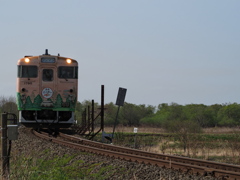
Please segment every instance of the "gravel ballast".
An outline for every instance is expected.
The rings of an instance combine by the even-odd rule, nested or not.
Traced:
[[[60,157],[58,158],[74,155],[74,158],[69,161],[66,166],[62,167],[60,168],[65,168],[68,166],[72,166],[73,171],[78,171],[83,169],[87,172],[84,177],[75,177],[72,179],[94,179],[113,179],[126,180],[130,179],[137,180],[211,180],[218,179],[210,176],[203,176],[205,177],[189,174],[183,173],[175,170],[162,168],[150,165],[140,164],[138,163],[115,159],[108,157],[87,153],[50,142],[46,140],[40,139],[32,134],[30,130],[24,127],[20,127],[18,140],[12,142],[11,166],[14,166],[16,160],[20,157],[25,157],[32,158],[36,163],[38,159],[50,160],[54,157]],[[11,175],[11,179],[18,179],[19,177],[16,173]],[[24,167],[27,173],[27,168],[31,169],[31,167]],[[81,160],[82,164],[75,165]],[[95,177],[91,174],[96,174],[99,176]],[[12,173],[17,171],[11,170]],[[18,167],[20,171],[22,167]],[[91,167],[91,171],[87,170]]]

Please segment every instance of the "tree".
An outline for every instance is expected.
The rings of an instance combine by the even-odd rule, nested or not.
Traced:
[[[183,106],[176,103],[171,103],[171,106],[169,106],[169,115],[168,120],[181,120],[185,119],[185,115],[183,111]]]
[[[208,111],[207,106],[202,104],[192,104],[184,106],[184,111],[186,118],[187,119],[196,122],[202,127],[207,127],[208,125],[209,120],[213,118],[210,111]]]
[[[134,126],[139,126],[140,124],[140,120],[145,117],[153,115],[154,111],[155,111],[155,107],[151,106],[139,105],[135,105],[130,103],[126,103],[126,101],[124,105],[121,109],[120,114],[120,122],[124,123],[123,124],[123,125]]]
[[[202,130],[198,123],[188,120],[181,121],[179,120],[172,120],[165,123],[164,128],[165,128],[167,132],[175,133],[178,139],[181,143],[182,143],[183,147],[185,153],[187,149],[189,155],[189,148],[190,141],[194,134],[203,132],[202,131]]]
[[[214,127],[218,125],[218,118],[217,118],[219,110],[223,107],[222,105],[218,104],[213,104],[215,105],[208,106],[206,110],[209,115],[210,113],[210,117],[212,118],[209,118],[207,123],[207,127]]]
[[[106,125],[110,125],[110,126],[114,125],[114,123],[116,118],[117,110],[117,106],[115,105],[111,102],[111,103],[105,105],[105,110],[106,108],[104,115],[105,115],[104,120],[104,124]]]
[[[0,99],[0,110],[2,114],[4,112],[13,113],[17,115],[18,113],[16,102],[16,101],[15,97],[11,96],[7,98],[3,96],[1,96]]]
[[[218,121],[220,126],[233,126],[240,125],[240,105],[236,103],[231,104],[225,105],[219,110],[219,111],[217,115]]]

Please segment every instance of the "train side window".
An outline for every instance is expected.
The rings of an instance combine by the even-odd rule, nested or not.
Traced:
[[[53,79],[53,70],[51,69],[43,69],[42,73],[43,71],[43,76],[42,77],[43,81],[52,81]]]
[[[19,64],[18,69],[18,77],[23,78],[36,78],[38,75],[38,70],[37,66],[20,66]]]
[[[78,67],[74,67],[74,72],[75,70],[74,74],[74,78],[77,79],[78,79]]]

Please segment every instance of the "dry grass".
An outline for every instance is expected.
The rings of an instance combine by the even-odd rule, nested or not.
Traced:
[[[226,134],[236,132],[240,132],[240,128],[238,127],[231,127],[233,128],[227,127],[215,127],[213,128],[205,128],[203,129],[204,133],[215,134]]]
[[[240,132],[240,127],[231,127],[233,128],[227,127],[216,127],[212,128],[204,128],[203,131],[204,133],[211,134],[226,134],[236,132]],[[165,133],[166,131],[164,129],[156,127],[137,127],[138,129],[138,133]],[[116,127],[115,131],[117,132],[121,132],[132,133],[134,128],[135,127],[128,127],[120,125]],[[113,131],[113,127],[105,127],[105,131],[107,132],[111,132]]]
[[[198,142],[198,140],[192,140],[189,145],[187,151],[185,152],[178,141],[174,141],[168,138],[160,138],[156,144],[152,146],[145,145],[139,147],[143,150],[151,152],[186,156],[197,158],[222,162],[229,163],[240,164],[240,154],[239,147],[240,145],[236,145],[236,142],[230,142],[221,140],[217,142]],[[203,134],[234,134],[238,137],[240,137],[240,128],[222,128],[216,127],[214,128],[209,128],[203,129]],[[152,127],[138,127],[138,133],[165,133],[164,129]],[[117,126],[115,132],[129,133],[133,133],[134,127]],[[105,132],[112,132],[113,128],[111,127],[105,127]],[[214,143],[220,143],[219,147]]]
[[[150,127],[137,127],[138,129],[138,131],[136,132],[141,133],[163,133],[165,132],[164,129],[160,128]],[[116,127],[115,132],[133,133],[134,127],[128,127],[120,125]],[[107,132],[111,132],[113,131],[113,127],[105,127],[105,131]]]

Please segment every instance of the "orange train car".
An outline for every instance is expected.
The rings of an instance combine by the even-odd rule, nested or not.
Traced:
[[[43,127],[54,128],[67,128],[75,123],[74,117],[74,113],[77,101],[78,83],[78,63],[76,60],[58,55],[56,56],[48,54],[47,48],[45,54],[37,56],[26,56],[18,60],[17,67],[17,104],[19,112],[19,122],[27,127],[39,128]]]

